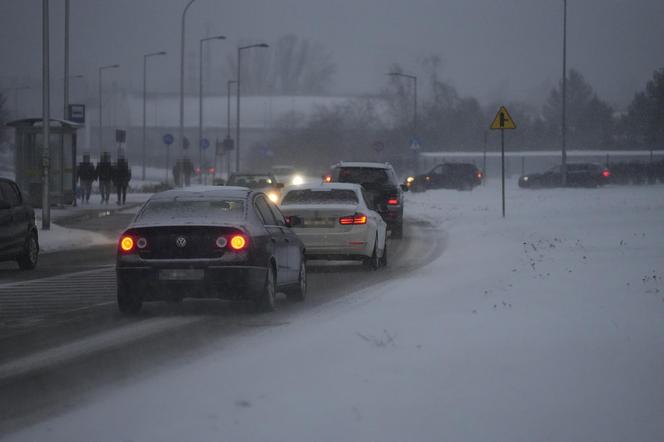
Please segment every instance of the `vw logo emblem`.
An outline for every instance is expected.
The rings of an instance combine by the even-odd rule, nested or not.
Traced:
[[[179,248],[183,248],[187,245],[187,241],[185,237],[181,236],[178,236],[176,240],[176,246]]]

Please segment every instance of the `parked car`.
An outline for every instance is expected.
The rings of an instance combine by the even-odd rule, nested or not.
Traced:
[[[133,221],[119,239],[116,268],[117,276],[117,300],[120,311],[124,313],[137,313],[145,301],[174,300],[190,297],[247,300],[253,302],[258,311],[274,311],[276,293],[283,290],[292,301],[303,301],[306,295],[307,283],[303,244],[287,225],[279,209],[261,192],[235,187],[211,187],[206,189],[172,190],[153,195],[142,207]]]
[[[406,185],[414,191],[424,191],[430,189],[434,189],[445,188],[461,190],[471,190],[476,186],[481,185],[484,175],[474,164],[468,163],[443,163],[435,166],[429,172],[413,177],[409,177],[406,181]]]
[[[387,224],[392,238],[401,238],[403,234],[404,192],[408,190],[406,185],[400,185],[396,174],[392,166],[388,163],[366,162],[341,162],[331,167],[331,172],[323,177],[324,182],[332,182],[360,184],[366,191],[367,197],[375,211],[379,213]]]
[[[375,270],[387,264],[387,225],[379,213],[373,210],[371,199],[364,188],[357,184],[331,183],[299,186],[286,188],[281,202],[281,210],[291,225],[293,230],[304,243],[307,258],[334,260],[363,260],[367,267]]]
[[[607,184],[611,174],[609,170],[596,164],[588,163],[571,163],[567,165],[567,185],[571,187],[596,187]],[[527,174],[520,177],[518,183],[519,187],[523,188],[562,187],[562,166],[557,165],[542,173],[532,174]]]
[[[231,175],[226,183],[227,186],[245,187],[250,189],[264,192],[273,203],[278,203],[281,194],[281,190],[284,186],[284,184],[278,181],[276,177],[271,173],[233,173]]]
[[[0,178],[0,261],[16,261],[22,270],[31,270],[35,268],[38,262],[39,248],[38,230],[35,223],[35,214],[17,185],[14,181],[4,178]]]

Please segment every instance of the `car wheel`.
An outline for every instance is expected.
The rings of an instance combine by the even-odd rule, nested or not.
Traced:
[[[275,273],[272,265],[269,265],[266,274],[265,281],[263,287],[255,299],[255,310],[258,312],[270,312],[276,310],[276,304],[275,300],[276,296],[276,288]]]
[[[17,262],[21,270],[32,270],[36,267],[38,260],[39,249],[37,241],[35,234],[30,234],[25,243],[24,248],[22,255],[18,257]]]
[[[307,287],[307,283],[306,262],[303,256],[301,262],[298,281],[298,286],[294,289],[287,293],[287,296],[290,301],[299,302],[304,301],[306,297]]]
[[[386,238],[382,257],[380,259],[380,266],[382,267],[386,267],[388,263],[388,243]]]
[[[367,258],[365,258],[364,263],[365,267],[369,270],[377,270],[380,266],[380,258],[378,257],[377,250],[377,239],[376,239],[373,250],[372,256]]]
[[[131,290],[125,282],[118,280],[117,285],[117,303],[119,311],[124,314],[131,315],[139,313],[142,308],[142,301],[141,297]]]

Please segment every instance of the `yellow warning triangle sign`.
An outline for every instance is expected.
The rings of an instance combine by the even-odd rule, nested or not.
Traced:
[[[501,106],[492,123],[490,127],[492,129],[516,129],[516,124],[510,115],[505,106]]]

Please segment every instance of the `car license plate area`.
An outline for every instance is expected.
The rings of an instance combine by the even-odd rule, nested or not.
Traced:
[[[330,228],[334,227],[334,218],[304,218],[303,223],[304,227],[323,228]]]
[[[204,279],[204,269],[163,269],[159,271],[159,280],[164,281],[195,281]]]

